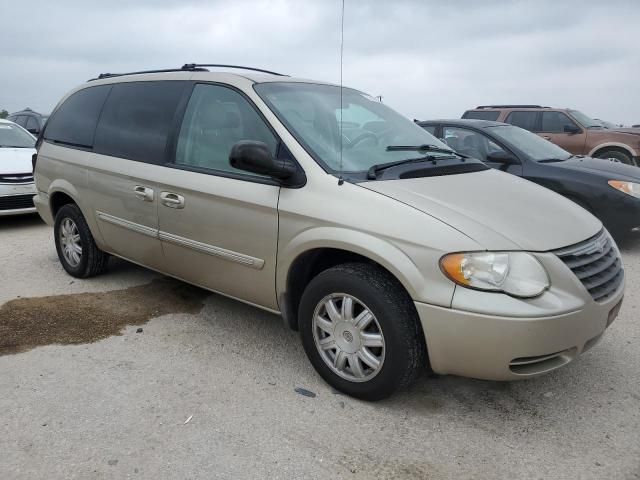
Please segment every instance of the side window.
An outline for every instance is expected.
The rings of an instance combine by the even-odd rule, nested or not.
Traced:
[[[431,134],[435,136],[436,128],[437,130],[437,125],[422,125],[420,126]]]
[[[457,152],[485,162],[488,155],[500,151],[504,151],[501,147],[480,133],[463,128],[445,126],[443,129],[444,140],[451,148]]]
[[[507,116],[506,122],[524,129],[531,131],[536,131],[536,125],[537,111],[513,111]]]
[[[26,129],[32,133],[39,130],[38,125],[37,119],[33,116],[29,116],[26,123],[25,128]]]
[[[23,127],[27,124],[26,123],[28,117],[24,115],[20,115],[19,117],[18,115],[14,121],[14,122]]]
[[[541,132],[550,133],[564,133],[564,129],[565,125],[577,127],[575,124],[568,116],[561,112],[551,111],[542,112],[542,125]]]
[[[498,119],[500,112],[498,111],[473,110],[472,110],[470,111],[466,111],[461,118],[466,119],[474,119],[494,121]]]
[[[175,163],[179,165],[198,167],[224,172],[248,174],[232,167],[229,162],[229,153],[234,144],[242,140],[251,140],[265,142],[275,158],[278,144],[278,140],[249,102],[239,93],[229,88],[216,85],[197,84],[194,89],[186,110],[177,143]]]
[[[71,95],[55,112],[47,123],[44,139],[65,144],[91,148],[93,144],[96,125],[104,102],[111,88],[109,85],[85,88]]]
[[[119,83],[114,85],[102,112],[96,132],[94,149],[96,153],[143,162],[157,164],[165,164],[165,149],[176,109],[187,83],[180,81],[154,81],[146,82]]]

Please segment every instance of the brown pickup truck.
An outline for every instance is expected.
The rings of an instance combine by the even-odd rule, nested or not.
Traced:
[[[585,155],[598,158],[612,158],[627,164],[640,166],[640,130],[632,129],[609,129],[604,127],[602,123],[589,117],[578,110],[546,107],[535,105],[485,105],[466,111],[461,118],[468,119],[478,119],[498,121],[515,125],[533,132],[554,143],[573,154],[578,155]]]

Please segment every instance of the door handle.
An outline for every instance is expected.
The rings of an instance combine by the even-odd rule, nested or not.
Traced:
[[[162,191],[160,196],[161,202],[164,205],[171,208],[180,209],[184,208],[185,201],[183,196],[175,193],[170,192],[166,192]]]
[[[133,190],[136,197],[143,201],[152,202],[154,198],[154,192],[152,188],[136,185]]]

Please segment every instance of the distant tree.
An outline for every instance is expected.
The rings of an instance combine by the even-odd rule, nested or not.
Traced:
[[[7,110],[3,109],[1,110],[0,111],[0,119],[4,119],[8,117],[9,113]]]

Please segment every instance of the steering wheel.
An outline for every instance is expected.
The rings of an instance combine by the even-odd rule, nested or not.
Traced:
[[[374,134],[369,132],[366,132],[361,134],[352,140],[350,142],[346,147],[347,149],[351,149],[355,147],[356,145],[369,138],[371,138],[375,141],[375,145],[377,146],[379,142],[378,140],[378,136]]]

